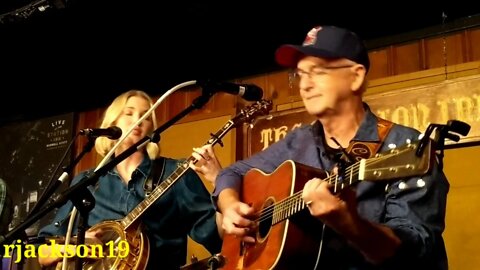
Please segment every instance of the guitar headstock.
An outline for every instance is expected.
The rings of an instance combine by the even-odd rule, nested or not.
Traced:
[[[234,123],[234,125],[238,125],[238,124],[246,122],[246,123],[250,123],[254,121],[256,117],[268,114],[272,108],[273,101],[269,100],[262,99],[242,109],[232,120]]]
[[[361,159],[359,167],[359,180],[364,180],[371,181],[393,179],[423,175],[429,172],[432,166],[433,161],[432,148],[431,142],[428,143],[421,156],[417,156],[416,151],[420,142],[416,142],[414,143],[408,143],[398,148],[395,148],[388,151],[377,154],[374,158],[366,159]]]

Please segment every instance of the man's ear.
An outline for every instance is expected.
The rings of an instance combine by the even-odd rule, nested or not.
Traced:
[[[357,65],[352,66],[352,68],[354,79],[352,80],[351,89],[351,90],[355,92],[362,89],[362,86],[364,83],[366,75],[366,70],[364,66],[360,64],[355,64]]]

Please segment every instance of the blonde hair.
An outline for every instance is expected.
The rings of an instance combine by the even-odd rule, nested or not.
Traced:
[[[131,97],[139,97],[143,98],[149,102],[151,108],[153,106],[153,102],[149,95],[143,91],[139,90],[130,90],[125,92],[114,99],[110,105],[106,110],[100,128],[107,128],[111,126],[115,125],[118,118],[122,113],[127,101]],[[113,147],[117,140],[112,140],[105,137],[97,137],[95,144],[95,148],[98,154],[104,157]],[[158,144],[150,142],[146,145],[146,150],[150,159],[155,159],[159,154],[160,150]],[[153,124],[153,130],[157,129],[157,122],[155,112],[154,110],[150,116]]]

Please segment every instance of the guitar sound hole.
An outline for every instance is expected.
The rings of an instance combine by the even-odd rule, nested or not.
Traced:
[[[265,238],[268,234],[272,226],[273,218],[273,212],[270,208],[274,203],[274,202],[273,198],[268,198],[265,202],[262,210],[261,213],[258,225],[258,233],[260,238]]]

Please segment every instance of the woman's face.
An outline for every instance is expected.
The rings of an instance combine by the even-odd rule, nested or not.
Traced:
[[[120,128],[121,128],[123,133],[127,132],[134,123],[140,118],[150,109],[150,105],[148,101],[144,98],[140,96],[133,96],[129,97],[122,111],[115,124]],[[144,137],[150,134],[153,130],[153,123],[151,117],[148,117],[136,126],[125,140],[132,144],[137,142]]]

